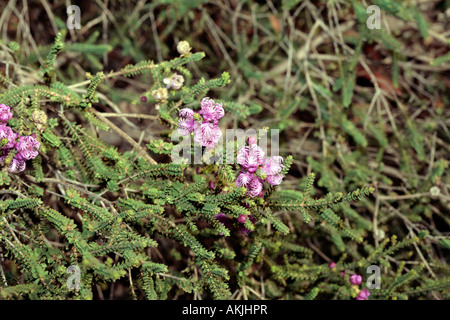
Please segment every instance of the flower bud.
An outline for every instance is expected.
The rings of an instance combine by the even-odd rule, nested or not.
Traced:
[[[336,263],[332,261],[332,263],[331,261],[328,266],[331,270],[332,269],[336,266]]]
[[[43,130],[44,126],[47,122],[48,118],[45,112],[41,110],[34,110],[31,116],[32,119],[35,123],[37,129],[41,131]]]
[[[168,92],[166,88],[159,88],[152,91],[152,95],[155,99],[160,100],[164,100],[168,98]]]
[[[180,55],[182,55],[186,54],[190,52],[191,48],[188,42],[186,41],[180,41],[177,46],[177,50]]]
[[[355,285],[360,285],[362,281],[362,279],[361,275],[355,274],[353,274],[350,278],[350,282]]]
[[[247,216],[243,214],[241,214],[237,219],[238,222],[243,224],[244,223],[246,222],[247,218]]]

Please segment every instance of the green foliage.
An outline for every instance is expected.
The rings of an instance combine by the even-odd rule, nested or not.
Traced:
[[[410,44],[393,29],[370,30],[366,26],[366,3],[359,1],[339,2],[345,16],[334,17],[336,2],[314,1],[304,6],[301,0],[283,1],[278,12],[268,4],[242,2],[241,11],[229,24],[223,22],[226,5],[206,1],[158,1],[137,6],[133,12],[118,13],[110,27],[108,43],[97,44],[101,29],[87,36],[83,33],[77,34],[81,38],[65,40],[70,34],[59,33],[53,44],[38,47],[30,53],[26,45],[8,42],[8,72],[0,75],[0,102],[11,106],[14,116],[9,124],[23,134],[36,134],[41,145],[38,157],[28,162],[25,173],[8,173],[6,166],[0,171],[0,299],[97,299],[105,292],[114,292],[115,283],[126,289],[121,298],[152,299],[234,299],[237,294],[250,299],[354,299],[357,291],[349,284],[349,274],[358,273],[368,278],[367,267],[374,264],[381,267],[382,290],[371,290],[371,299],[422,299],[448,297],[449,269],[439,254],[448,253],[449,239],[443,231],[450,223],[442,209],[448,207],[447,123],[442,116],[448,101],[434,76],[421,83],[422,71],[447,69],[449,55],[441,52],[431,59],[421,57],[412,63],[406,47]],[[182,107],[198,108],[206,95],[223,104],[226,115],[220,122],[221,128],[280,129],[282,142],[279,150],[284,158],[282,174],[285,177],[279,186],[265,186],[262,197],[247,197],[245,188],[236,188],[236,178],[240,167],[229,163],[176,164],[169,159],[177,144],[169,140],[178,123],[178,113]],[[420,9],[399,1],[371,1],[382,9],[382,14],[417,25],[418,37],[428,39],[437,35],[428,31],[432,22]],[[160,100],[153,91],[165,89],[164,79],[176,73],[185,77],[181,89],[167,89],[167,96]],[[81,273],[80,290],[68,290],[66,268],[78,265]],[[174,41],[187,36],[195,50],[176,57]],[[41,131],[31,119],[32,110],[43,110],[50,117]],[[158,28],[149,31],[140,18],[156,8]],[[392,74],[385,77],[376,67],[392,63]],[[340,23],[348,16],[354,27],[342,32]],[[221,223],[216,216],[223,213],[229,223]],[[66,25],[58,17],[56,23],[61,30]],[[334,268],[327,267],[331,259],[337,261]],[[144,28],[145,38],[139,37],[139,28]],[[436,92],[426,92],[436,83]],[[247,218],[243,224],[237,219],[243,215]],[[148,39],[155,34],[155,46]],[[423,59],[427,67],[417,65]],[[432,103],[422,97],[434,97]]]

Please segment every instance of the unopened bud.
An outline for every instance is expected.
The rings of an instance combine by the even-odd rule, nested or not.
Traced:
[[[238,222],[243,224],[247,220],[247,216],[243,214],[241,214],[238,218],[237,220]]]
[[[32,120],[34,121],[36,126],[38,130],[42,131],[44,126],[47,122],[48,118],[45,112],[41,110],[34,110],[31,116]]]
[[[152,91],[152,95],[155,99],[160,100],[164,100],[168,98],[168,92],[166,88],[159,88]]]
[[[186,54],[190,52],[191,48],[188,42],[186,41],[180,41],[177,46],[177,50],[180,55],[182,55]]]

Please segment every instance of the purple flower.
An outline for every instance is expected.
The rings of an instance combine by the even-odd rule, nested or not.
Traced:
[[[217,126],[218,120],[224,116],[224,111],[222,105],[215,103],[211,98],[204,98],[201,102],[201,110],[197,113],[189,108],[180,109],[179,116],[180,117],[178,131],[183,136],[194,132],[194,141],[207,148],[214,148],[215,145],[219,140],[222,135],[221,129]]]
[[[281,163],[283,160],[283,158],[279,156],[273,156],[273,157],[265,159],[261,168],[263,173],[268,176],[271,176],[279,174],[284,167]]]
[[[201,145],[208,148],[214,148],[215,144],[217,143],[222,135],[222,133],[219,127],[211,123],[205,122],[199,126],[194,129],[194,141],[199,143]]]
[[[350,282],[355,285],[360,285],[362,281],[362,276],[357,274],[353,274],[350,278]]]
[[[15,140],[17,139],[18,134],[13,132],[13,130],[9,127],[3,124],[0,124],[0,140],[5,139],[9,140],[8,141],[5,146],[2,147],[2,149],[9,149],[13,148],[15,144]]]
[[[215,189],[215,185],[214,181],[210,181],[209,183],[209,187],[212,191],[213,190]]]
[[[247,188],[249,186],[250,182],[254,176],[253,174],[246,172],[240,172],[240,173],[237,178],[236,183],[237,187],[243,187]]]
[[[0,104],[0,121],[5,122],[6,122],[12,117],[12,113],[10,111],[10,107],[4,104]]]
[[[238,176],[236,182],[236,186],[239,187],[244,187],[248,190],[246,194],[252,196],[250,197],[255,197],[259,195],[262,190],[263,186],[263,184],[261,180],[252,173],[248,172],[241,172]]]
[[[184,136],[189,134],[194,131],[195,127],[194,111],[192,109],[188,108],[184,108],[179,111],[179,118],[180,116],[178,132],[182,135]]]
[[[204,121],[213,121],[215,125],[216,123],[217,125],[218,120],[224,116],[224,110],[221,103],[216,103],[211,99],[207,97],[206,97],[202,99],[201,104],[201,109],[199,112],[200,115],[202,115]]]
[[[33,134],[29,136],[20,136],[18,141],[15,145],[15,147],[18,152],[15,157],[18,159],[23,160],[29,160],[35,158],[38,154],[38,150],[40,146],[40,144],[36,139],[34,134]]]
[[[356,298],[356,300],[368,300],[368,299],[370,295],[370,291],[368,289],[364,289],[360,291]]]
[[[274,175],[266,176],[268,177],[264,180],[267,181],[270,185],[274,186],[278,185],[282,182],[283,176],[282,174],[276,174],[278,175]]]
[[[331,269],[335,267],[336,265],[336,263],[332,261],[332,262],[329,263],[328,267]]]
[[[21,172],[25,170],[26,166],[26,164],[24,160],[18,159],[15,156],[8,165],[8,172],[12,173]],[[0,157],[0,164],[4,164],[5,163],[6,155],[2,155],[4,156]]]
[[[249,137],[248,142],[249,146],[244,146],[237,152],[237,162],[245,171],[241,171],[236,181],[236,185],[239,187],[247,187],[247,194],[252,197],[263,196],[262,190],[263,186],[263,180],[274,186],[280,184],[283,178],[281,171],[285,166],[281,164],[284,159],[280,156],[274,156],[270,158],[265,158],[265,153],[256,143],[256,137]]]
[[[244,168],[249,170],[249,172],[256,172],[257,167],[263,163],[263,159],[265,154],[263,150],[255,144],[250,145],[252,146],[245,146],[241,148],[238,152],[237,157],[237,162]]]
[[[256,197],[259,196],[263,188],[263,185],[262,180],[255,176],[253,176],[252,180],[251,180],[249,185],[247,188],[247,194],[252,197]]]

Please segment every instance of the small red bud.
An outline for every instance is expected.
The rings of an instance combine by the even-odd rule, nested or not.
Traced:
[[[247,220],[247,216],[243,214],[241,214],[238,218],[237,220],[238,222],[243,224]]]

